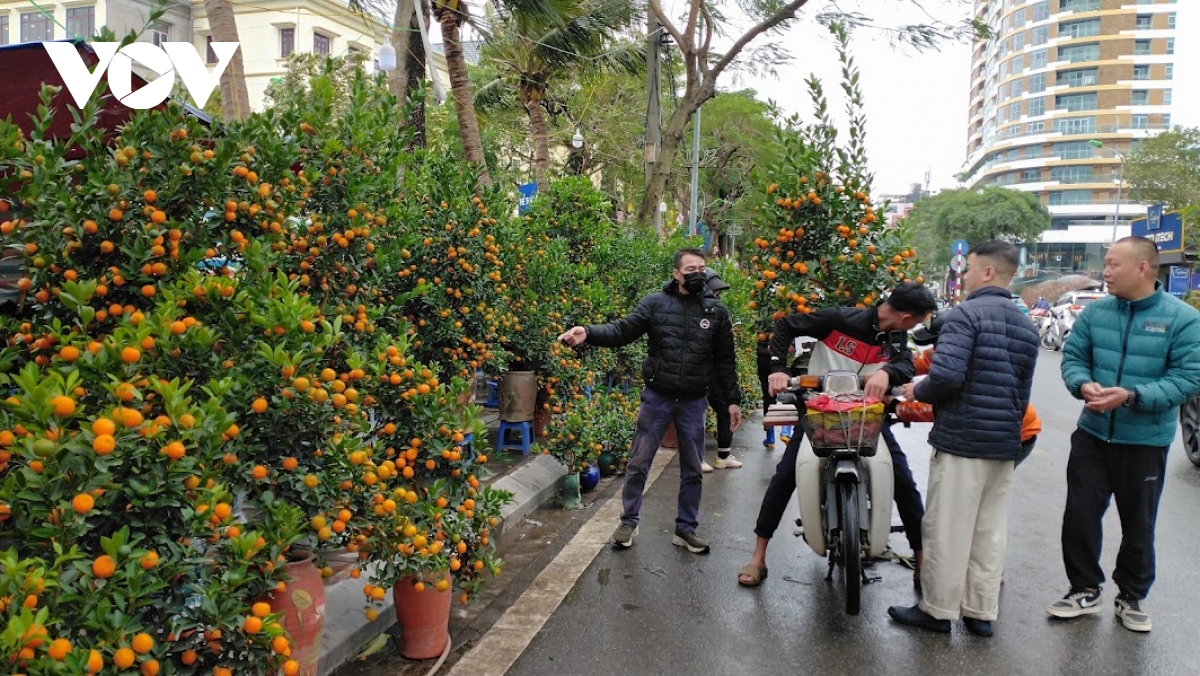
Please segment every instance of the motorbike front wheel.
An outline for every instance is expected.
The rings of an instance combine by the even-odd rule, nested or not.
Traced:
[[[841,532],[839,538],[838,555],[842,562],[842,575],[845,588],[845,610],[848,615],[857,615],[860,610],[860,602],[862,579],[862,567],[859,520],[859,485],[845,481],[839,487],[838,515]]]
[[[1180,409],[1180,420],[1185,452],[1190,461],[1200,468],[1200,394],[1188,400]]]

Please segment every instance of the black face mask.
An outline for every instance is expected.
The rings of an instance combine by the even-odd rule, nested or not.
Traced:
[[[683,288],[690,294],[695,295],[700,295],[703,291],[706,285],[706,274],[702,271],[698,271],[684,274]]]

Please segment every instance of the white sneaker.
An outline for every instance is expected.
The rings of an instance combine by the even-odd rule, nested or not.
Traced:
[[[708,463],[706,461],[702,460],[701,468],[703,473],[710,473],[714,471],[714,467]]]
[[[728,457],[723,459],[719,456],[714,459],[713,467],[720,469],[725,469],[740,468],[744,464],[737,460],[734,455],[730,454]]]

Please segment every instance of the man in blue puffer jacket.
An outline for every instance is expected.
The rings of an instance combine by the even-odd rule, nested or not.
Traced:
[[[1007,540],[1007,503],[1015,462],[1022,457],[1021,425],[1029,402],[1039,342],[1038,331],[1014,303],[1008,289],[1019,262],[1017,247],[1002,241],[987,241],[971,250],[962,282],[970,296],[948,314],[938,335],[938,345],[926,380],[904,386],[904,398],[933,404],[936,418],[928,441],[934,450],[930,463],[926,510],[922,523],[924,559],[920,577],[923,598],[916,607],[889,607],[889,615],[899,623],[945,633],[951,632],[951,621],[962,616],[968,632],[991,637],[996,616]]]
[[[1154,533],[1158,505],[1164,482],[1167,451],[1174,438],[1179,406],[1200,390],[1200,312],[1165,292],[1157,282],[1158,256],[1156,245],[1145,237],[1128,237],[1118,241],[1105,255],[1104,277],[1111,296],[1091,303],[1076,321],[1063,351],[1062,377],[1069,392],[1086,403],[1073,436],[1067,470],[1067,498],[1061,534],[1064,564],[1071,588],[1067,595],[1046,608],[1050,616],[1069,618],[1102,612],[1100,584],[1105,580],[1100,563],[1103,516],[1112,497],[1116,499],[1123,535],[1112,580],[1121,590],[1115,601],[1115,613],[1127,629],[1147,633],[1151,628],[1150,615],[1140,606],[1155,578]]]

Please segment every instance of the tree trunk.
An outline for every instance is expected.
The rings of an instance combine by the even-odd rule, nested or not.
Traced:
[[[678,106],[669,119],[661,139],[662,144],[655,167],[637,212],[637,220],[641,223],[650,223],[660,201],[665,192],[668,181],[671,175],[674,161],[682,141],[688,123],[695,111],[703,102],[711,98],[711,94],[704,96],[702,91],[698,95],[681,99]]]
[[[387,74],[388,89],[391,94],[399,97],[400,105],[404,106],[409,93],[408,85],[409,81],[409,52],[414,42],[421,44],[420,34],[411,31],[411,27],[416,23],[415,11],[416,7],[415,0],[397,0],[393,23],[393,28],[389,36],[389,40],[396,52],[397,58],[397,66],[395,70]]]
[[[227,120],[245,120],[251,113],[251,109],[243,61],[242,50],[240,46],[234,53],[232,59],[220,78],[222,113]],[[236,20],[229,0],[203,0],[213,42],[240,42]]]
[[[542,104],[542,88],[531,85],[522,87],[522,101],[530,120],[530,126],[534,144],[534,172],[539,192],[545,192],[549,190],[548,180],[549,168],[548,127],[545,109]]]
[[[438,19],[441,26],[447,66],[459,129],[465,156],[468,162],[474,165],[479,174],[478,182],[481,187],[489,187],[492,183],[487,167],[464,56],[462,48],[459,20],[459,10],[447,7],[439,6]]]

